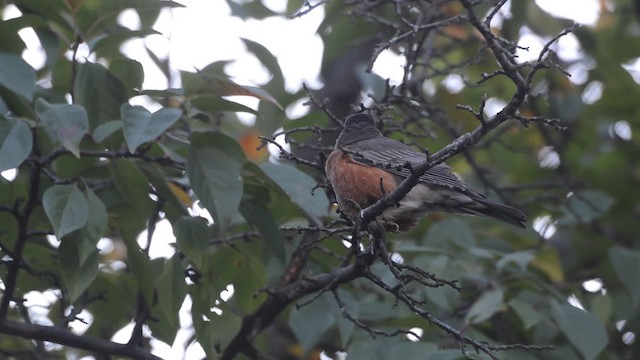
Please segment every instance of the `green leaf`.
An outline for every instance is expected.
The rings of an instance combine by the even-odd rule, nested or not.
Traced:
[[[5,101],[4,101],[2,97],[0,97],[0,114],[5,114],[10,111],[8,106]]]
[[[617,276],[624,285],[631,296],[632,302],[634,307],[637,307],[640,302],[640,252],[628,250],[621,247],[612,247],[609,252],[609,257],[612,265]]]
[[[248,113],[257,114],[257,111],[250,108],[244,105],[238,103],[223,99],[218,96],[206,95],[208,96],[199,96],[194,98],[190,101],[193,106],[202,111],[217,112],[244,112]]]
[[[36,112],[45,125],[48,133],[53,140],[59,143],[77,157],[80,157],[80,152],[79,145],[84,135],[88,133],[89,124],[87,114],[85,110],[82,106],[66,104],[49,104],[40,97],[36,103]]]
[[[127,58],[118,58],[110,61],[109,65],[109,69],[122,83],[126,90],[141,89],[144,81],[144,70],[142,64],[135,60]]]
[[[611,295],[603,294],[594,296],[591,300],[591,304],[590,308],[595,316],[602,322],[606,324],[610,322],[613,308],[614,307]]]
[[[246,189],[250,184],[251,188],[255,188],[260,189],[261,194],[253,194],[254,201],[262,202],[262,205],[266,206],[269,212],[277,224],[281,224],[301,215],[304,211],[295,203],[291,199],[287,193],[257,165],[251,161],[244,164],[242,175]]]
[[[171,318],[167,318],[163,312],[159,312],[156,307],[152,312],[153,321],[149,321],[147,324],[153,335],[153,337],[168,344],[174,343],[177,333],[180,328],[179,319],[178,313],[174,314]]]
[[[185,84],[185,96],[190,97],[202,95],[231,96],[251,96],[271,103],[282,109],[282,107],[275,98],[265,91],[257,87],[240,85],[228,79],[216,75],[212,75],[205,72],[200,72],[194,76]]]
[[[72,232],[64,237],[61,241],[73,241],[77,249],[78,263],[83,264],[93,253],[96,249],[97,244],[100,238],[104,233],[107,227],[108,221],[108,215],[104,205],[100,199],[90,189],[86,189],[84,193],[89,207],[89,218],[85,226],[78,230]]]
[[[184,90],[181,88],[168,88],[166,89],[159,90],[153,89],[146,89],[139,91],[140,96],[141,95],[146,95],[150,97],[157,97],[162,98],[178,96],[184,96]]]
[[[284,92],[284,78],[279,64],[276,57],[265,47],[261,44],[247,39],[241,38],[247,48],[247,50],[254,54],[269,71],[273,78],[269,81],[269,85],[272,85],[271,89],[277,90],[279,92]]]
[[[257,292],[267,286],[266,281],[267,273],[262,261],[251,253],[234,251],[231,265],[228,269],[231,273],[232,278],[230,282],[234,285],[235,292],[233,297],[229,302],[235,304],[240,311],[244,314],[251,314],[259,307],[266,298],[266,294]],[[218,268],[213,271],[225,271]]]
[[[543,318],[533,307],[530,303],[514,298],[507,303],[516,313],[521,320],[524,326],[525,330],[530,328],[539,323]]]
[[[149,195],[150,187],[148,182],[144,175],[134,162],[128,159],[119,159],[112,162],[110,169],[116,190],[121,194],[123,199],[141,214],[147,214],[153,205]]]
[[[216,349],[224,349],[241,327],[241,319],[231,311],[222,303],[215,305],[206,286],[199,284],[191,287],[193,290],[191,294],[193,302],[191,310],[194,329],[196,338],[201,345],[209,359],[214,359],[218,358]],[[222,311],[221,316],[211,310],[214,307]]]
[[[232,15],[240,18],[244,20],[251,19],[249,18],[262,19],[270,16],[279,15],[266,7],[261,1],[255,1],[244,3],[238,3],[232,0],[227,0],[227,4],[231,10]]]
[[[502,290],[498,289],[494,289],[483,293],[477,301],[472,305],[467,314],[465,320],[468,323],[480,323],[488,319],[498,312],[504,310],[504,305],[503,300],[504,294]]]
[[[181,186],[176,185],[164,169],[159,164],[148,162],[137,164],[144,175],[154,189],[157,196],[161,198],[161,201],[166,201],[164,209],[166,217],[169,221],[174,222],[181,216],[189,214],[188,207],[192,205],[191,196]]]
[[[191,136],[191,144],[188,155],[187,164],[187,173],[194,192],[204,206],[208,209],[220,231],[224,232],[230,221],[237,214],[243,191],[243,184],[241,178],[241,168],[245,160],[243,151],[235,140],[220,133],[212,132],[196,133]]]
[[[159,136],[179,119],[181,115],[181,110],[172,108],[163,108],[152,114],[142,106],[132,106],[128,104],[123,104],[121,108],[121,116],[123,123],[123,129],[128,148],[131,153],[134,153],[138,146]]]
[[[83,245],[78,243],[77,239],[64,239],[58,248],[58,252],[62,275],[67,288],[70,302],[74,302],[89,286],[94,280],[98,272],[99,257],[98,250],[94,247],[90,254],[85,257],[84,261],[80,260],[80,249]]]
[[[127,29],[123,31],[114,32],[107,35],[98,37],[93,40],[88,42],[89,47],[91,52],[96,52],[99,56],[103,52],[113,49],[117,49],[126,41],[135,38],[143,38],[154,34],[158,34],[160,33],[152,29],[132,30]]]
[[[59,237],[62,241],[58,250],[63,278],[69,294],[69,301],[74,302],[86,290],[96,277],[98,270],[98,262],[100,257],[96,248],[98,241],[106,229],[108,219],[107,212],[101,200],[88,188],[84,194],[88,207],[86,214],[91,214],[86,224],[81,229],[74,231],[63,237]]]
[[[419,342],[403,342],[395,345],[390,348],[389,353],[393,355],[394,358],[399,359],[424,360],[457,360],[463,358],[459,349],[451,350],[440,350],[439,344]]]
[[[318,344],[327,330],[336,324],[335,316],[327,316],[336,305],[332,301],[328,294],[326,293],[315,299],[310,303],[298,309],[292,309],[289,318],[289,325],[305,352],[309,351],[314,345]],[[306,297],[301,299],[301,302],[304,302],[310,298]],[[313,324],[313,326],[308,325]]]
[[[560,282],[564,281],[564,271],[557,250],[553,248],[548,247],[544,247],[536,251],[536,258],[530,263],[533,267],[537,268],[547,275],[549,279],[555,282]]]
[[[162,272],[156,280],[157,296],[158,306],[166,321],[170,322],[169,327],[177,330],[180,327],[178,313],[187,293],[187,288],[185,280],[184,269],[179,258],[180,255],[176,253],[172,258],[165,260]],[[174,340],[169,338],[169,341]]]
[[[437,351],[427,353],[428,355],[423,360],[459,360],[463,358],[459,349],[450,349],[448,350],[435,350]]]
[[[114,121],[109,121],[102,124],[97,127],[94,131],[92,137],[96,143],[101,143],[105,140],[110,136],[122,128],[123,124],[119,119]]]
[[[283,264],[285,260],[284,237],[279,227],[267,206],[269,202],[269,194],[268,189],[258,185],[250,184],[245,181],[244,186],[244,195],[240,205],[239,210],[248,223],[256,227],[262,235],[268,247],[277,259]]]
[[[370,339],[353,342],[346,350],[348,355],[347,360],[381,360],[396,359],[395,354],[390,351],[397,345],[404,343],[399,337],[378,337],[375,339]]]
[[[135,238],[129,235],[125,235],[122,239],[127,249],[128,264],[133,272],[135,278],[140,292],[143,296],[148,307],[150,307],[154,302],[154,283],[153,279],[157,277],[152,270],[150,259],[148,255],[143,250],[139,245]]]
[[[522,271],[526,271],[528,265],[535,257],[531,251],[521,251],[519,252],[511,253],[503,256],[496,262],[496,266],[499,270],[503,268],[510,263],[514,263],[518,265]]]
[[[513,15],[513,20],[519,24],[521,24],[525,21],[529,4],[528,2],[517,2],[513,4],[512,4],[510,9]]]
[[[137,306],[137,287],[133,276],[129,273],[121,272],[117,274],[109,274],[105,271],[101,271],[89,288],[90,294],[107,294],[107,301],[92,301],[86,308],[94,317],[94,319],[108,319],[108,321],[101,321],[99,326],[92,326],[82,335],[99,337],[105,333],[113,334],[131,321],[131,315],[135,313]]]
[[[551,307],[553,315],[560,329],[573,345],[583,356],[587,360],[593,359],[604,349],[608,342],[608,338],[606,330],[601,321],[591,314],[568,304],[560,304],[553,302]]]
[[[104,233],[108,224],[108,215],[105,207],[103,203],[91,189],[87,188],[84,192],[88,203],[91,216],[86,225],[85,229],[90,236],[96,238],[96,242]]]
[[[84,194],[74,185],[56,185],[49,188],[43,193],[43,207],[54,229],[56,235],[58,239],[62,239],[64,235],[81,228],[87,224],[89,217],[89,205]]]
[[[0,86],[5,87],[14,93],[27,99],[27,100],[31,100],[35,89],[36,76],[35,71],[30,65],[19,56],[11,54],[0,53]]]
[[[10,118],[0,115],[0,172],[5,170],[19,167],[31,152],[32,146],[32,136],[29,126],[24,122],[16,119]]]
[[[263,163],[260,167],[272,180],[276,182],[285,193],[299,206],[309,215],[317,219],[327,214],[329,206],[329,202],[324,191],[316,191],[312,193],[312,189],[318,184],[312,177],[292,166],[284,164]]]
[[[85,107],[89,118],[91,130],[108,121],[116,120],[120,118],[120,108],[123,103],[127,102],[126,90],[121,81],[102,65],[87,62],[79,66],[74,85],[74,102]]]
[[[199,270],[203,270],[205,266],[205,261],[207,258],[207,249],[209,245],[209,241],[212,236],[211,231],[207,225],[207,220],[201,217],[182,216],[173,225],[173,229],[177,247],[181,253],[185,255]]]
[[[462,248],[469,248],[475,245],[475,240],[472,232],[466,223],[454,217],[450,217],[442,221],[435,223],[430,226],[425,238],[428,244],[443,244],[450,242],[455,244]]]
[[[26,45],[18,33],[19,30],[25,26],[22,21],[28,16],[24,14],[17,18],[4,20],[0,22],[0,33],[4,34],[0,38],[0,51],[17,54],[21,54],[26,49]]]
[[[384,91],[385,93],[388,80],[375,73],[371,72],[366,72],[366,64],[360,64],[357,68],[356,74],[359,81],[362,85],[365,90],[373,96],[376,97],[384,96]]]
[[[588,223],[604,215],[611,207],[615,201],[611,196],[606,193],[599,191],[585,190],[577,192],[570,197],[567,206],[564,210],[566,221],[572,223],[576,222],[583,223]]]
[[[60,58],[60,50],[63,45],[63,41],[54,31],[50,30],[49,26],[44,18],[41,18],[37,21],[42,21],[46,24],[42,28],[38,28],[34,27],[34,31],[38,38],[46,55],[46,64],[45,66],[49,69],[53,69],[56,65]]]

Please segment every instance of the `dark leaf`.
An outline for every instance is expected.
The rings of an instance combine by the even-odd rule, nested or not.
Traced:
[[[591,314],[585,311],[568,304],[560,304],[553,302],[551,307],[553,315],[560,329],[569,340],[574,347],[583,355],[584,359],[590,360],[595,358],[605,347],[609,341],[605,327],[598,319]]]
[[[462,248],[471,248],[475,243],[475,239],[473,234],[466,223],[454,217],[449,217],[449,218],[431,225],[428,232],[425,236],[429,244],[443,244],[450,243],[455,244]]]
[[[127,90],[141,89],[144,79],[144,70],[141,63],[135,60],[127,58],[119,58],[111,61],[109,65],[109,69],[122,83]]]
[[[240,328],[241,323],[241,319],[228,309],[223,302],[215,307],[222,313],[212,311],[215,302],[211,299],[210,295],[205,286],[201,285],[196,285],[191,295],[193,300],[191,311],[196,338],[203,348],[208,358],[213,359],[218,357],[217,349],[223,350]]]
[[[187,259],[195,265],[197,269],[204,269],[208,253],[207,249],[213,234],[207,225],[206,219],[199,217],[183,216],[178,221],[173,224],[173,229],[177,247],[180,252],[185,255]]]
[[[63,104],[49,104],[41,98],[36,101],[36,110],[46,127],[47,131],[52,139],[59,143],[77,157],[80,157],[80,150],[79,146],[82,139],[88,132],[89,124],[86,111],[83,107],[77,105]]]
[[[190,101],[193,106],[202,111],[217,112],[244,112],[248,113],[257,114],[256,110],[254,110],[244,105],[238,103],[223,99],[218,96],[209,95],[207,96],[199,96],[194,98]]]
[[[105,140],[110,136],[122,128],[123,124],[119,119],[114,121],[109,121],[102,124],[97,127],[94,131],[92,137],[96,143],[101,143]]]
[[[533,307],[530,303],[519,299],[513,299],[508,302],[509,307],[513,309],[521,320],[524,326],[525,330],[530,328],[540,322],[543,318]]]
[[[185,298],[187,291],[187,287],[185,281],[184,269],[177,253],[174,256],[164,262],[162,273],[157,277],[156,286],[157,290],[158,306],[167,323],[165,326],[176,330],[168,332],[175,336],[175,332],[180,326],[178,314],[180,308]],[[171,343],[174,339],[162,339]]]
[[[93,253],[100,238],[104,233],[107,227],[108,221],[108,217],[105,206],[99,198],[90,189],[86,189],[84,192],[89,208],[89,218],[85,226],[65,236],[62,240],[63,242],[68,241],[73,242],[77,251],[78,263],[83,264]]]
[[[80,261],[79,247],[82,246],[75,241],[81,239],[64,239],[58,249],[59,260],[61,267],[62,275],[68,291],[70,301],[73,302],[85,291],[94,280],[98,272],[99,257],[98,250],[94,247],[92,251],[86,257],[84,261]]]
[[[135,239],[129,235],[124,235],[123,239],[127,249],[127,253],[128,265],[132,271],[138,285],[138,290],[143,296],[148,307],[151,307],[154,302],[154,282],[152,281],[155,277],[148,254],[143,250]]]
[[[31,101],[34,92],[36,79],[35,70],[19,56],[5,53],[0,53],[0,85],[5,87],[16,94],[21,96]]]
[[[269,82],[271,89],[280,93],[284,92],[284,78],[279,64],[275,56],[265,47],[261,44],[247,39],[242,39],[242,40],[249,51],[255,55],[260,61],[270,71],[272,78]]]
[[[612,247],[609,252],[609,258],[617,276],[627,289],[631,296],[634,308],[640,303],[640,252],[628,250],[621,247]]]
[[[159,136],[179,119],[182,113],[179,109],[169,108],[163,108],[152,114],[142,106],[132,106],[128,104],[123,104],[121,108],[121,114],[123,125],[123,129],[126,141],[130,152],[134,154],[139,145],[154,139]]]
[[[504,292],[498,289],[487,291],[482,294],[471,307],[468,312],[465,320],[470,323],[480,323],[492,317],[497,312],[504,310],[505,306],[503,302]]]
[[[309,351],[314,346],[320,342],[325,332],[330,328],[336,324],[336,319],[332,316],[328,316],[336,305],[328,293],[325,294],[315,299],[309,304],[298,309],[293,309],[289,316],[289,325],[293,331],[296,338],[297,338],[305,352]],[[304,298],[300,301],[304,302],[306,298]],[[308,325],[313,323],[313,327]]]
[[[100,55],[104,52],[111,54],[115,53],[123,43],[128,40],[136,38],[143,38],[155,34],[159,34],[158,32],[152,29],[135,30],[123,29],[123,30],[103,36],[98,37],[89,42],[90,51]]]
[[[89,205],[85,196],[78,188],[75,184],[71,185],[56,185],[49,188],[43,193],[43,206],[58,239],[62,239],[64,235],[81,228],[86,225],[89,219]]]
[[[269,193],[267,189],[258,186],[245,183],[244,190],[244,196],[239,208],[241,214],[247,221],[258,229],[266,242],[269,249],[280,262],[284,263],[285,259],[284,244],[284,238],[280,229],[267,207],[269,200]]]
[[[570,197],[566,208],[564,209],[566,220],[572,223],[578,222],[581,223],[588,223],[604,215],[611,207],[615,201],[611,196],[603,192],[599,191],[586,190],[584,191],[577,192]]]
[[[241,179],[241,168],[245,161],[242,150],[236,141],[220,133],[210,132],[206,133],[196,133],[191,136],[191,145],[189,151],[187,163],[187,175],[196,195],[211,214],[220,230],[224,231],[233,217],[238,213],[238,207],[242,198],[243,186]]]
[[[327,214],[329,206],[329,202],[324,191],[319,190],[312,193],[312,189],[318,184],[312,177],[290,165],[284,164],[280,164],[264,163],[260,167],[274,182],[278,184],[283,191],[299,206],[310,216],[315,218],[319,218]]]
[[[153,206],[149,194],[150,188],[149,183],[143,174],[133,161],[126,159],[114,160],[110,168],[115,187],[122,197],[132,208],[137,210],[141,214],[147,214]]]
[[[78,72],[75,78],[74,89],[74,103],[84,106],[89,117],[90,129],[93,130],[100,125],[106,122],[116,120],[120,118],[120,108],[123,103],[127,102],[126,90],[122,82],[107,69],[103,65],[87,62],[78,66]]]
[[[185,96],[190,97],[204,95],[227,96],[237,95],[238,96],[249,96],[270,102],[282,109],[282,106],[277,102],[278,101],[265,91],[257,87],[240,85],[228,79],[221,77],[201,72],[195,75],[185,86]]]
[[[0,172],[9,169],[19,167],[28,156],[32,148],[32,137],[30,128],[25,122],[17,119],[7,117],[0,115]]]

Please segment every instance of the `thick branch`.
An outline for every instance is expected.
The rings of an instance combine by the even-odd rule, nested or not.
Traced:
[[[9,266],[6,278],[4,281],[5,285],[5,289],[0,306],[0,319],[6,319],[10,303],[13,298],[17,283],[18,274],[22,260],[22,254],[28,238],[29,230],[29,220],[33,211],[39,200],[38,198],[40,185],[40,175],[41,169],[40,165],[34,162],[31,171],[30,177],[29,192],[27,200],[22,212],[18,212],[14,213],[18,221],[18,230],[17,239],[13,251],[11,262]]]
[[[7,320],[0,320],[0,333],[9,335],[22,337],[28,339],[46,341],[82,349],[104,355],[124,356],[132,359],[149,360],[161,360],[144,349],[138,347],[115,343],[107,340],[83,335],[78,335],[58,327],[37,325],[11,321]]]
[[[254,313],[244,318],[241,328],[224,352],[221,358],[223,360],[232,360],[238,352],[242,352],[261,331],[272,323],[277,316],[293,302],[305,295],[310,294],[333,285],[337,285],[349,282],[361,276],[373,260],[372,256],[364,256],[357,259],[354,264],[339,268],[329,273],[303,278],[291,283],[286,283],[292,276],[289,270],[291,266],[287,267],[281,281],[281,285],[267,291],[270,296]],[[309,250],[304,244],[314,240],[315,232],[313,237],[309,235],[307,239],[303,240],[298,248],[305,252]]]

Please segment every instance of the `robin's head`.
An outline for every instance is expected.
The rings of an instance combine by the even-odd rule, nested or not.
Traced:
[[[338,148],[349,145],[356,142],[383,136],[381,132],[375,127],[373,119],[370,115],[363,113],[358,113],[348,116],[345,120],[344,127],[336,142],[336,147]]]

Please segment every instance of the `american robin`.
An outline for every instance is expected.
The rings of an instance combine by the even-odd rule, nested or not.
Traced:
[[[357,219],[360,211],[373,204],[386,193],[394,191],[403,180],[410,175],[412,169],[406,164],[417,165],[426,159],[425,155],[414,150],[409,146],[384,136],[375,126],[371,116],[364,113],[356,113],[347,117],[343,129],[336,142],[335,148],[329,156],[325,165],[326,175],[333,187],[340,209],[353,219]],[[420,177],[419,182],[397,205],[387,208],[381,216],[386,228],[401,231],[409,229],[416,224],[419,219],[429,213],[438,211],[491,217],[522,228],[526,228],[526,215],[518,209],[488,200],[485,196],[470,188],[444,164],[438,164],[429,169]]]

